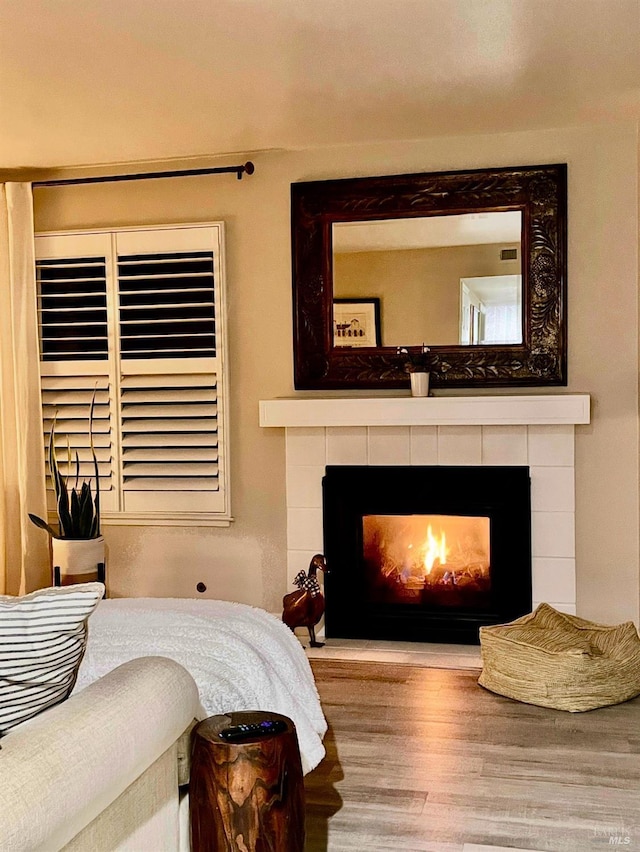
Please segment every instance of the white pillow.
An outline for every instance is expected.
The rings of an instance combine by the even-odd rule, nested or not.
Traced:
[[[42,589],[22,597],[0,596],[0,737],[8,730],[65,699],[73,688],[87,642],[87,618],[104,595],[105,587],[102,583],[90,583]]]

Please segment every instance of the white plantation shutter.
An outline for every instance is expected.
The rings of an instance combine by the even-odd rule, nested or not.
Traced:
[[[67,468],[66,434],[78,445],[81,478],[94,477],[87,437],[90,400],[97,387],[94,420],[95,445],[99,461],[103,518],[108,521],[112,513],[120,520],[176,523],[189,517],[198,522],[229,520],[229,495],[225,446],[226,424],[225,390],[226,386],[222,224],[170,228],[126,229],[105,233],[87,233],[37,236],[36,241],[41,338],[41,368],[43,380],[43,422],[46,435],[57,410],[56,431],[62,438],[57,460]],[[75,449],[70,473],[75,477]]]
[[[122,358],[148,358],[186,356],[214,356],[216,352],[215,337],[215,298],[214,257],[212,251],[185,250],[173,252],[152,252],[132,254],[118,254],[118,276],[120,319],[120,345]],[[124,240],[117,240],[119,250]]]
[[[109,293],[111,237],[103,234],[41,237],[36,238],[36,271],[40,340],[44,446],[47,459],[51,424],[56,417],[56,455],[62,472],[71,487],[75,484],[77,454],[80,465],[79,480],[88,479],[95,494],[95,480],[89,440],[89,422],[91,399],[96,392],[94,415],[94,441],[99,467],[102,512],[117,511],[120,505],[117,490],[117,457],[115,453],[113,380],[110,359],[109,317],[112,310]],[[55,511],[55,500],[47,461],[47,497],[50,511]]]
[[[42,259],[37,263],[38,306],[40,325],[41,357],[46,361],[89,359],[108,359],[106,257],[98,255],[94,257]]]
[[[146,500],[146,492],[156,492],[154,503],[168,512],[178,504],[188,504],[191,511],[217,511],[222,501],[218,438],[217,391],[215,373],[171,374],[123,375],[121,386],[121,419],[123,483],[125,503],[133,511]]]

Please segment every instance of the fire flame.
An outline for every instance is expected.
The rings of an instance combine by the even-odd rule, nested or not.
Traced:
[[[427,530],[427,537],[424,546],[424,557],[423,561],[425,573],[425,577],[429,575],[437,559],[440,565],[446,564],[447,560],[448,550],[446,544],[446,539],[444,531],[441,532],[439,537],[434,536],[431,524],[429,524]]]

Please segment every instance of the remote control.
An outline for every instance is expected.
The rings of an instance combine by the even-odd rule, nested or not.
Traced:
[[[287,729],[286,723],[281,720],[267,720],[257,723],[233,725],[223,729],[219,732],[219,736],[225,740],[231,742],[239,741],[245,739],[251,739],[259,737],[282,733]]]

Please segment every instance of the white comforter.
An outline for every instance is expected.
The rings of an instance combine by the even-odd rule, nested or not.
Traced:
[[[88,646],[79,672],[75,692],[122,663],[140,656],[166,656],[182,664],[192,675],[198,686],[201,702],[207,716],[242,710],[265,710],[280,713],[292,719],[296,726],[304,771],[308,772],[319,763],[325,754],[322,739],[327,728],[309,663],[299,642],[281,621],[263,610],[241,604],[214,600],[137,598],[102,600],[90,618]]]

